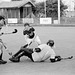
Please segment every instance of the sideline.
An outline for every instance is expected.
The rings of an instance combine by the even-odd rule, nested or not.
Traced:
[[[75,24],[30,24],[30,25],[39,27],[40,26],[45,26],[58,27],[75,27]],[[25,24],[9,24],[7,25],[12,27],[13,26],[23,26]]]

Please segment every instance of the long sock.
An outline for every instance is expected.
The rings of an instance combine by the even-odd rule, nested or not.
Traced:
[[[1,61],[2,59],[2,54],[1,52],[0,59]]]
[[[20,50],[15,54],[13,56],[15,57],[17,56],[22,52],[24,51]]]
[[[33,57],[32,59],[32,54],[24,51],[25,52],[23,52],[19,55],[18,56],[19,60],[22,56],[26,56],[29,57],[34,63]]]
[[[19,59],[23,56],[27,56],[28,57],[34,62],[33,58],[32,57],[32,53],[25,51],[21,52],[18,56],[15,56]]]
[[[23,49],[20,49],[17,53],[12,56],[16,57],[18,55],[22,52],[23,52]],[[27,44],[22,47],[25,48],[29,45]]]
[[[25,55],[30,54],[34,53],[33,52],[33,50],[31,49],[26,48],[22,48],[22,49],[17,52],[17,53],[13,55],[15,57],[23,53],[24,51]]]
[[[22,52],[17,56],[16,57],[20,59],[21,57],[25,55],[24,52]]]

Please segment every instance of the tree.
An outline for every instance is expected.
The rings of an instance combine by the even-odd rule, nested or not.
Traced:
[[[47,6],[46,5],[47,12],[46,10],[47,16],[48,17],[58,17],[58,0],[47,0],[46,4]],[[65,9],[69,8],[61,2],[63,1],[60,0],[60,16],[62,16]]]
[[[44,13],[44,3],[42,2],[37,4],[36,5],[36,13]]]
[[[47,0],[46,3],[46,17],[57,17],[58,15],[58,0]],[[45,14],[45,12],[44,8],[45,10],[44,6],[44,2],[40,2],[42,3],[38,3],[36,6],[36,13],[41,13]],[[63,11],[68,8],[67,7],[67,6],[62,3],[62,0],[60,3],[60,8],[61,14],[60,12],[61,16],[63,15]]]
[[[44,3],[42,2],[35,4],[36,6],[34,15],[35,14],[36,15],[45,14],[44,7]],[[40,16],[39,15],[39,17],[40,17]]]

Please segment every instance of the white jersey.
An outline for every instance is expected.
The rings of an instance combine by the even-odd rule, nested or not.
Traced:
[[[34,61],[43,61],[49,58],[55,58],[55,54],[56,55],[54,51],[51,47],[46,44],[42,44],[37,47],[41,49],[41,52],[34,52],[32,55]]]
[[[26,44],[29,44],[33,42],[37,42],[38,45],[42,43],[41,42],[39,36],[35,34],[34,38],[30,39],[28,35],[23,36],[25,37],[25,40]]]

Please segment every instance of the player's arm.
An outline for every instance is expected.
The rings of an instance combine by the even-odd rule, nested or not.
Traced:
[[[35,35],[35,43],[36,41],[39,46],[41,44],[41,40],[40,40],[39,36]]]
[[[3,42],[1,38],[0,41],[5,49],[7,48]]]
[[[39,48],[35,48],[34,52],[38,52],[37,53],[41,52],[41,49]]]
[[[30,46],[32,42],[28,37],[28,35],[26,35],[24,36],[25,40],[25,45],[20,48],[26,48]]]
[[[27,34],[28,36],[29,32],[28,30],[24,30],[23,33],[23,35],[26,35]]]
[[[50,58],[50,61],[53,63],[59,61],[61,61],[61,56],[55,56],[55,58],[54,59]]]
[[[37,49],[36,47],[34,51],[38,53],[42,51],[44,47],[44,45],[38,45]]]

